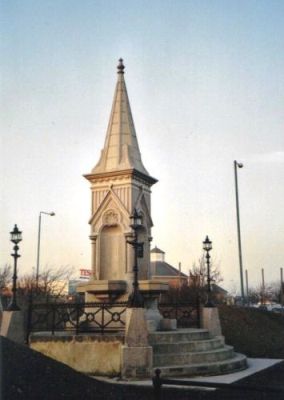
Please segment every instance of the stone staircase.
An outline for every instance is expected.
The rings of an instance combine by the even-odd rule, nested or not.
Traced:
[[[159,368],[162,372],[162,376],[176,376],[217,375],[235,372],[247,368],[247,360],[245,356],[241,354],[235,353],[232,346],[225,345],[223,337],[212,337],[208,330],[204,329],[195,329],[179,329],[175,331],[157,331],[149,334],[149,340],[150,344],[153,348],[153,369]]]

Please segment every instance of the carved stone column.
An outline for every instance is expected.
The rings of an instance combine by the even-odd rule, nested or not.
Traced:
[[[99,274],[96,256],[97,256],[96,245],[97,247],[97,235],[92,235],[94,234],[90,235],[91,245],[91,265],[92,271],[91,280],[95,280],[99,279]]]
[[[126,248],[126,270],[127,290],[128,294],[132,291],[132,287],[134,276],[133,272],[134,260],[134,251],[133,246],[132,246],[126,242],[129,241],[133,240],[133,236],[131,232],[125,234]]]

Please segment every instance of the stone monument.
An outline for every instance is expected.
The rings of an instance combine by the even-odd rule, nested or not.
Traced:
[[[91,184],[91,216],[89,222],[91,229],[90,237],[92,249],[92,275],[89,281],[77,287],[77,291],[85,294],[85,301],[125,301],[132,289],[134,257],[133,247],[128,243],[133,237],[130,218],[135,209],[142,218],[142,224],[138,232],[138,241],[143,243],[143,253],[138,259],[138,276],[140,290],[144,296],[149,320],[156,320],[154,325],[157,326],[161,317],[157,311],[155,303],[159,293],[168,289],[167,284],[149,279],[151,229],[153,225],[151,217],[151,186],[158,181],[148,173],[142,161],[124,78],[124,61],[120,58],[117,70],[118,77],[104,146],[98,162],[89,174],[83,175]]]
[[[175,319],[163,319],[158,310],[157,299],[161,292],[168,290],[168,283],[150,279],[150,247],[152,222],[151,215],[151,186],[157,182],[144,167],[141,157],[124,79],[124,66],[121,58],[118,67],[118,76],[110,118],[104,146],[99,161],[89,174],[85,175],[91,186],[91,216],[89,222],[91,227],[92,261],[92,275],[89,281],[78,285],[77,291],[85,295],[85,302],[91,302],[95,312],[101,308],[94,302],[106,302],[110,308],[117,302],[128,300],[133,288],[138,288],[145,302],[129,302],[124,315],[125,332],[122,336],[111,331],[107,334],[73,335],[48,335],[44,332],[31,338],[32,347],[85,373],[108,375],[118,374],[125,378],[150,377],[156,367],[162,371],[163,376],[180,375],[185,376],[226,373],[246,368],[246,356],[234,353],[233,348],[225,345],[221,333],[217,308],[204,308],[202,316],[202,329],[177,329]],[[137,242],[144,245],[143,252],[139,251],[139,258],[137,259]],[[131,220],[135,215],[139,215],[140,224],[132,224]],[[125,310],[125,303],[116,305]],[[138,262],[138,286],[137,281],[137,260]],[[111,324],[113,319],[109,316]]]

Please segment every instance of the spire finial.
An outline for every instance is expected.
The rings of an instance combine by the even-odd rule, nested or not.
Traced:
[[[125,67],[123,63],[123,59],[121,57],[119,60],[119,63],[117,67],[118,71],[118,74],[124,74],[124,71]]]

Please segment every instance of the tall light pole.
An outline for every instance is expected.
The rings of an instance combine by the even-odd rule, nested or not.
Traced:
[[[239,168],[243,168],[243,163],[238,163],[235,159],[234,164],[235,183],[236,203],[237,224],[238,238],[239,259],[240,273],[240,278],[241,294],[242,304],[244,304],[244,297],[245,299],[244,292],[243,271],[242,254],[241,240],[240,223],[239,203],[238,188],[238,180],[237,169]]]
[[[262,292],[261,300],[261,304],[264,304],[265,298],[265,285],[264,274],[264,270],[262,267],[261,271],[262,279],[262,288],[261,292]]]
[[[281,266],[280,271],[280,289],[281,303],[282,309],[283,307],[283,299],[284,301],[283,296],[283,269]]]
[[[41,215],[43,214],[51,216],[55,216],[55,213],[53,212],[48,212],[40,211],[39,216],[38,231],[38,235],[37,252],[37,256],[36,273],[36,286],[38,289],[39,272],[40,254],[40,247],[41,229]]]
[[[246,302],[249,307],[250,304],[249,297],[248,282],[248,271],[246,268],[245,272],[246,284]]]

